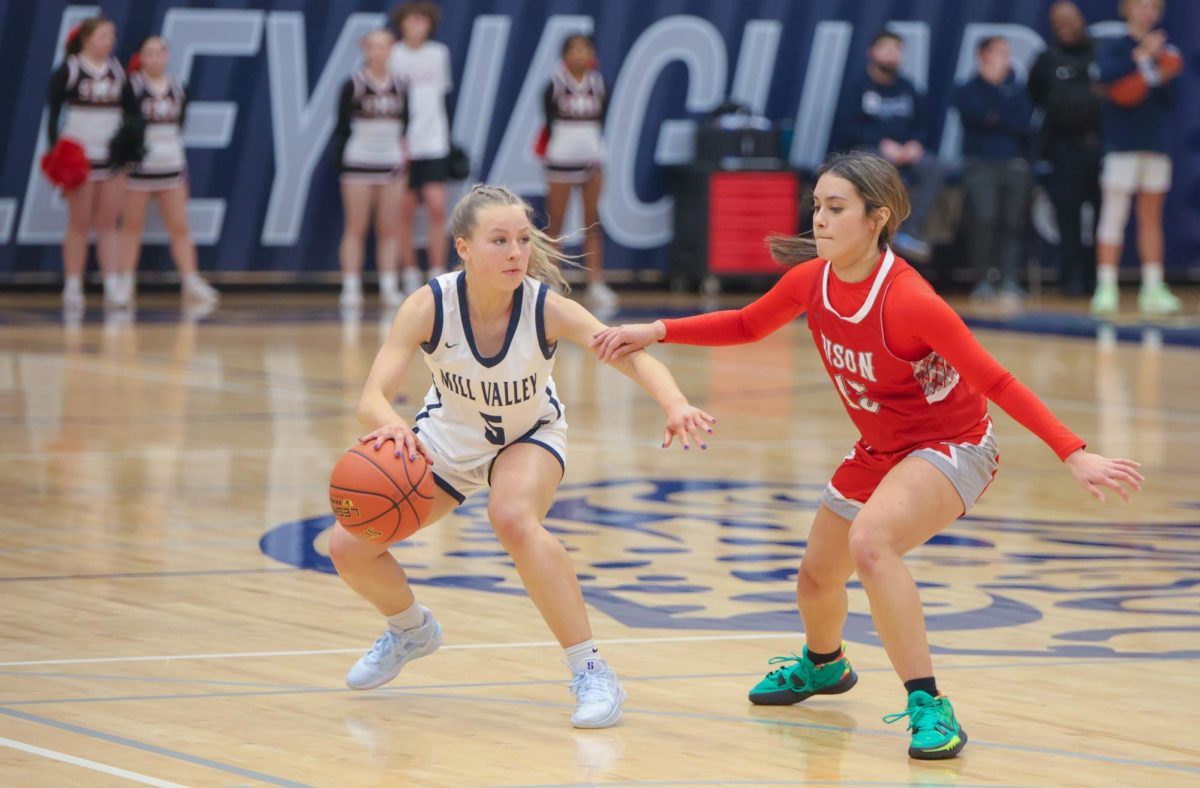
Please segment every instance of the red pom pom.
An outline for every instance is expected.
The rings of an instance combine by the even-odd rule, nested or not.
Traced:
[[[127,71],[131,74],[140,70],[140,52],[135,52],[129,58]]]
[[[549,125],[543,125],[540,131],[534,146],[534,152],[538,159],[544,159],[545,157],[550,137]]]
[[[51,183],[61,187],[64,191],[70,191],[87,181],[90,171],[90,165],[84,149],[77,141],[61,136],[55,146],[41,158],[41,169]]]
[[[80,31],[81,26],[77,24],[70,29],[67,34],[66,39],[66,43],[69,44],[75,40],[78,36]]]

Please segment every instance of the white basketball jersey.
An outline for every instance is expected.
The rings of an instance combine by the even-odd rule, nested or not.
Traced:
[[[429,282],[435,301],[435,320],[431,339],[421,346],[434,381],[413,424],[413,430],[456,471],[470,470],[492,459],[501,449],[530,435],[540,427],[564,419],[564,409],[558,398],[551,375],[556,347],[546,341],[544,311],[548,286],[527,276],[516,292],[504,344],[495,356],[483,357],[476,347],[469,319],[466,271],[455,271],[440,276]]]

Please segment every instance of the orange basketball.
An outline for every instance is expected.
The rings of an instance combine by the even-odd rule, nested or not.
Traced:
[[[426,460],[418,454],[416,461],[410,461],[407,456],[396,457],[393,444],[387,443],[377,451],[369,444],[360,444],[347,451],[333,468],[329,488],[330,506],[337,520],[347,531],[363,539],[380,544],[392,544],[410,536],[418,530],[429,515],[434,500],[435,486],[432,472]]]

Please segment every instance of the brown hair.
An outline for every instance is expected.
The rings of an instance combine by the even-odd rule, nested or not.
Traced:
[[[81,53],[86,42],[97,29],[105,24],[116,25],[113,21],[101,15],[84,19],[76,28],[73,35],[69,36],[65,46],[66,56],[77,55]]]
[[[429,35],[431,39],[440,21],[441,11],[440,6],[426,0],[415,0],[403,3],[394,9],[391,16],[392,25],[395,29],[398,36],[402,37],[403,33],[402,26],[406,17],[415,14],[425,16],[430,22]]]
[[[450,227],[452,237],[468,239],[477,227],[479,213],[485,209],[501,206],[520,206],[529,220],[532,239],[528,274],[534,279],[559,288],[565,292],[569,289],[561,270],[562,264],[574,264],[574,258],[563,253],[558,246],[562,238],[553,238],[535,226],[533,208],[523,199],[505,187],[476,183],[459,201],[452,212]]]
[[[857,151],[835,155],[827,160],[817,172],[816,180],[827,174],[843,178],[851,183],[865,204],[864,212],[868,217],[883,207],[888,208],[891,214],[879,233],[878,246],[881,251],[895,235],[901,223],[910,216],[911,208],[906,189],[897,169],[881,157],[871,153]],[[766,238],[773,259],[785,264],[799,263],[817,257],[816,243],[810,235],[773,235]]]

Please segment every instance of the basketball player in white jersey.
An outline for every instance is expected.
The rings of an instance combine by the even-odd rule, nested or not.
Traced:
[[[405,86],[390,73],[389,57],[395,39],[389,31],[377,30],[364,36],[361,43],[364,66],[344,84],[339,102],[338,121],[334,136],[345,218],[344,230],[339,250],[342,277],[341,306],[350,309],[360,307],[363,301],[361,278],[366,235],[372,223],[373,213],[380,297],[386,306],[397,306],[403,300],[397,269],[401,239],[398,218],[407,188],[404,130],[407,120],[407,99]]]
[[[607,109],[607,95],[603,77],[595,65],[595,47],[590,35],[574,34],[565,39],[561,65],[544,92],[543,101],[547,136],[544,160],[547,185],[546,202],[549,235],[556,238],[562,233],[565,214],[572,190],[578,187],[583,203],[585,261],[588,269],[587,301],[594,310],[614,310],[619,302],[616,295],[603,280],[603,236],[598,209],[603,182],[603,125]]]
[[[393,26],[402,38],[392,48],[390,67],[394,76],[408,87],[409,123],[406,134],[410,158],[408,186],[402,212],[402,272],[404,293],[409,294],[424,284],[418,266],[413,226],[418,200],[424,203],[426,211],[426,248],[430,280],[446,271],[448,256],[448,240],[446,236],[447,181],[451,180],[448,158],[451,151],[450,131],[452,76],[449,50],[443,43],[431,40],[440,16],[440,8],[432,2],[406,2],[396,8],[392,15]]]
[[[51,77],[48,90],[48,139],[52,149],[60,136],[72,139],[83,147],[90,164],[89,181],[65,193],[69,219],[62,250],[65,276],[63,295],[64,309],[71,312],[81,311],[85,305],[83,283],[90,232],[96,232],[98,258],[103,275],[106,301],[120,306],[119,265],[119,237],[116,226],[126,178],[112,163],[109,145],[122,120],[121,97],[126,75],[120,64],[112,55],[116,34],[115,24],[104,16],[85,19],[67,40],[65,60]]]
[[[180,278],[182,296],[199,305],[217,302],[218,294],[198,273],[197,252],[190,231],[187,214],[188,195],[187,164],[182,138],[182,130],[186,108],[186,94],[180,82],[167,71],[169,52],[165,39],[152,35],[145,40],[137,54],[136,70],[132,62],[123,97],[126,116],[141,120],[145,125],[145,155],[129,172],[121,219],[121,300],[128,303],[133,297],[146,213],[150,199],[155,199],[169,235],[171,255]]]
[[[529,596],[564,649],[577,702],[571,722],[578,728],[605,728],[618,721],[626,694],[595,644],[574,567],[563,545],[541,526],[565,469],[567,422],[551,375],[557,343],[563,339],[584,347],[602,324],[579,304],[554,292],[549,285],[563,285],[555,242],[531,224],[532,208],[507,189],[477,184],[457,205],[450,225],[464,269],[437,277],[403,302],[388,337],[373,364],[358,407],[359,420],[373,430],[361,440],[379,450],[425,456],[431,463],[438,492],[426,525],[448,514],[471,494],[490,487],[488,515],[497,538],[514,561]],[[430,611],[416,602],[402,567],[383,546],[357,538],[335,524],[328,549],[341,578],[387,618],[387,630],[349,672],[346,684],[355,689],[373,689],[395,678],[407,661],[432,653],[441,644],[442,629]],[[678,437],[686,448],[713,429],[711,417],[687,403],[665,366],[641,352],[619,362],[616,368],[640,384],[667,412],[664,447]],[[412,360],[420,350],[434,382],[411,426],[391,405]]]

